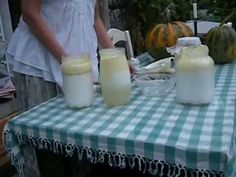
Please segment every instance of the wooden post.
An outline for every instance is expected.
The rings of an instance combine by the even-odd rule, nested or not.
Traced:
[[[109,12],[109,0],[97,0],[101,3],[99,3],[100,11],[100,15],[103,21],[104,25],[106,28],[107,29],[111,28],[110,27],[110,23]]]
[[[193,3],[193,11],[194,25],[194,30],[195,36],[198,36],[197,19],[198,18],[197,11],[197,0],[194,0]]]
[[[6,40],[8,42],[10,39],[12,34],[12,30],[11,19],[9,10],[8,1],[6,0],[0,0],[0,17],[2,21],[3,27],[2,25],[3,30],[2,28],[4,35],[4,40]]]

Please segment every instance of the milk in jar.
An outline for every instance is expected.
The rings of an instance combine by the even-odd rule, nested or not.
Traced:
[[[100,50],[101,61],[100,68],[100,79],[101,83],[102,95],[104,99],[105,104],[109,106],[116,106],[126,104],[130,100],[131,94],[131,79],[127,60],[125,54],[125,52],[123,48],[115,48],[111,49],[104,49]]]
[[[176,88],[177,100],[181,103],[185,104],[200,105],[208,104],[212,102],[214,97],[214,62],[212,58],[208,54],[208,47],[204,45],[199,46],[192,46],[183,48],[181,52],[180,57],[176,64],[176,80],[177,84]]]
[[[82,55],[78,57],[71,57],[71,56],[63,58],[62,66],[63,78],[63,90],[66,103],[69,107],[76,108],[87,107],[91,105],[93,100],[93,92],[94,92],[92,76],[92,69],[90,60],[88,55],[82,54],[84,55]]]

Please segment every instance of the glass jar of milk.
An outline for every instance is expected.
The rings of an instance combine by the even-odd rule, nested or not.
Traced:
[[[93,100],[93,92],[94,92],[92,76],[92,70],[91,63],[89,57],[89,55],[85,55],[85,54],[78,57],[73,57],[69,56],[67,57],[63,57],[63,61],[61,67],[62,67],[63,79],[63,90],[66,102],[69,107],[76,108],[87,107],[91,105]]]
[[[209,104],[213,100],[214,92],[214,63],[212,59],[208,54],[208,47],[204,45],[198,46],[192,46],[183,48],[181,51],[178,62],[176,64],[176,82],[177,84],[176,89],[177,99],[180,103],[196,105],[200,105]]]
[[[104,100],[105,104],[109,106],[116,106],[126,104],[129,100],[131,96],[131,80],[127,59],[125,54],[125,50],[122,48],[113,48],[111,49],[103,49],[99,51],[101,59],[100,68],[100,77],[102,93]]]

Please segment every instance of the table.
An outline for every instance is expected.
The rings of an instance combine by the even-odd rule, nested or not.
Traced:
[[[235,63],[216,66],[216,71],[215,78],[216,84],[214,101],[209,106],[188,106],[177,103],[174,90],[166,97],[144,97],[137,88],[133,89],[132,97],[128,105],[110,108],[106,107],[103,103],[102,97],[97,93],[92,107],[81,109],[70,109],[66,107],[63,97],[57,97],[33,108],[32,109],[17,116],[8,123],[5,127],[4,136],[5,144],[11,155],[13,162],[17,167],[19,172],[22,172],[24,158],[21,153],[22,149],[22,145],[26,144],[37,148],[50,150],[55,153],[60,153],[72,156],[76,151],[80,158],[86,157],[91,163],[104,162],[105,155],[108,159],[109,166],[123,167],[127,166],[132,167],[137,167],[140,171],[149,173],[154,175],[158,173],[161,177],[164,171],[171,175],[180,173],[186,176],[223,176],[232,177],[236,175],[236,149],[235,124],[236,66],[236,61]]]

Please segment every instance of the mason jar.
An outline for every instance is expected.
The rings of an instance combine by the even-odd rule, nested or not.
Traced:
[[[62,67],[63,79],[63,90],[66,104],[70,107],[75,108],[87,107],[91,105],[93,101],[93,92],[94,92],[92,76],[92,70],[91,63],[89,57],[89,55],[82,55],[79,57],[64,57],[63,60],[61,67]]]
[[[105,104],[109,106],[116,106],[126,104],[130,100],[131,94],[131,80],[130,73],[128,65],[128,62],[125,54],[125,50],[122,48],[113,48],[111,49],[103,49],[99,51],[101,59],[100,68],[100,76],[102,95],[104,99]]]
[[[209,104],[213,100],[214,94],[214,62],[212,58],[208,54],[209,51],[207,46],[203,45],[198,46],[194,46],[183,48],[180,55],[178,62],[176,64],[176,85],[177,83],[176,89],[177,99],[180,103],[187,104],[200,105]]]

